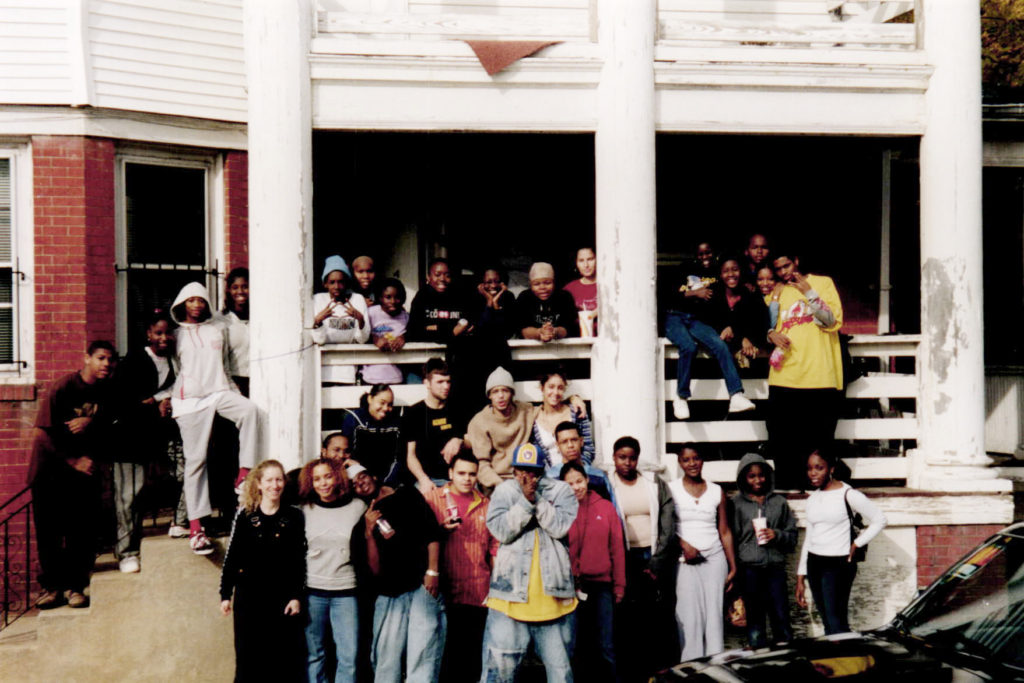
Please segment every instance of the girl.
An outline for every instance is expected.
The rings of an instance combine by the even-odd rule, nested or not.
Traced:
[[[388,278],[382,283],[379,297],[380,301],[379,305],[371,306],[368,311],[369,326],[372,343],[383,352],[397,352],[405,345],[405,335],[410,315],[402,308],[406,298],[406,292],[402,283],[395,278]],[[401,384],[404,380],[403,373],[396,364],[376,364],[361,367],[362,381],[368,384]]]
[[[337,460],[322,457],[306,464],[299,475],[299,494],[303,504],[301,508],[305,520],[306,558],[309,620],[305,629],[308,658],[308,681],[313,683],[340,682],[355,682],[357,659],[358,608],[356,592],[357,576],[353,558],[353,543],[360,543],[362,536],[357,528],[367,505],[361,500],[352,496],[350,483],[341,464]],[[337,668],[333,676],[325,668],[328,638],[333,638]]]
[[[200,519],[212,513],[207,474],[207,452],[214,418],[218,414],[232,421],[239,430],[239,471],[234,483],[237,489],[256,462],[257,412],[256,405],[240,394],[227,373],[229,344],[225,327],[211,320],[211,309],[206,288],[197,281],[186,285],[178,294],[171,309],[172,318],[180,325],[175,333],[177,361],[180,369],[174,385],[171,403],[173,414],[181,434],[186,465],[185,489],[189,520],[190,546],[196,554],[206,555],[214,551],[202,527]]]
[[[749,367],[749,359],[755,358],[759,352],[759,347],[768,347],[766,336],[770,328],[767,309],[761,297],[749,291],[742,281],[740,259],[733,257],[727,257],[722,260],[720,267],[720,286],[714,288],[710,314],[713,326],[739,362],[739,367]]]
[[[807,477],[814,490],[808,496],[806,508],[807,530],[801,553],[796,582],[796,601],[801,608],[807,608],[805,577],[810,584],[810,589],[828,635],[849,631],[848,612],[849,597],[856,570],[854,556],[858,549],[866,546],[887,524],[886,518],[879,508],[864,495],[836,477],[837,462],[833,454],[819,449],[809,455],[806,462]],[[869,526],[856,535],[852,523],[853,514],[860,514],[870,522]]]
[[[530,439],[536,446],[547,467],[562,465],[562,461],[560,453],[557,447],[555,430],[560,423],[567,421],[575,423],[584,442],[582,454],[583,461],[587,464],[592,464],[595,453],[595,449],[590,422],[582,405],[577,405],[564,399],[567,386],[567,379],[562,369],[556,369],[541,375],[542,404],[536,409]]]
[[[247,268],[237,267],[230,271],[226,279],[227,288],[224,307],[221,314],[228,331],[229,356],[227,370],[243,396],[249,397],[249,272]]]
[[[577,516],[568,533],[569,554],[578,594],[581,598],[576,614],[576,646],[574,670],[580,680],[615,681],[616,677],[613,631],[613,606],[622,602],[626,587],[625,550],[622,526],[617,511],[612,504],[588,488],[589,479],[583,466],[578,462],[564,464],[559,477],[571,486],[579,505]]]
[[[393,415],[394,393],[387,384],[375,384],[360,399],[360,407],[355,411],[347,411],[340,432],[348,438],[353,458],[367,469],[382,485],[397,486],[402,475],[400,455],[404,461],[406,446],[401,440],[400,424],[397,414]]]
[[[370,327],[367,323],[368,310],[364,297],[350,290],[351,274],[348,266],[340,256],[332,255],[326,259],[322,275],[322,280],[327,291],[315,294],[313,298],[312,310],[317,312],[313,320],[311,337],[315,343],[321,345],[328,343],[364,343],[369,339]],[[330,383],[351,384],[356,383],[356,365],[325,365],[322,370],[322,380]]]
[[[597,310],[598,306],[596,276],[596,252],[592,247],[586,246],[577,250],[575,264],[580,278],[569,283],[563,288],[573,296],[577,309],[580,313],[580,336],[585,337],[597,336]],[[588,329],[585,320],[593,321]]]
[[[769,306],[769,319],[770,329],[774,329],[777,323],[778,318],[779,304],[778,298],[781,291],[781,285],[776,280],[773,269],[769,266],[763,266],[756,271],[756,282],[758,290],[762,296],[764,301]]]
[[[221,611],[225,616],[234,611],[234,636],[236,659],[235,682],[277,680],[288,681],[302,680],[303,670],[302,622],[299,616],[305,579],[305,540],[303,515],[297,508],[280,505],[285,476],[282,465],[273,459],[261,463],[251,471],[245,481],[242,496],[243,508],[237,513],[223,564],[220,585]],[[268,645],[273,651],[272,656],[267,656]]]
[[[725,494],[719,485],[702,479],[703,459],[693,445],[685,445],[680,453],[678,461],[684,476],[668,484],[674,502],[677,520],[677,534],[682,553],[678,567],[676,590],[676,616],[679,632],[682,661],[716,654],[724,649],[723,603],[736,572],[732,533],[727,518]]]

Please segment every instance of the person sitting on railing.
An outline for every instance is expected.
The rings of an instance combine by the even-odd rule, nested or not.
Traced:
[[[332,255],[326,259],[322,275],[322,281],[327,291],[314,294],[311,310],[316,311],[312,326],[312,338],[315,344],[336,343],[365,343],[370,337],[370,326],[367,320],[368,312],[365,300],[361,295],[351,291],[351,273],[348,266],[340,256]],[[323,381],[351,385],[356,382],[356,367],[351,365],[330,365],[323,368]]]
[[[577,250],[575,262],[576,269],[581,277],[567,284],[564,289],[572,295],[578,312],[580,328],[580,336],[585,337],[597,336],[597,322],[598,300],[596,277],[596,252],[591,246],[584,246]]]
[[[405,475],[404,461],[405,447],[402,439],[398,414],[393,412],[394,394],[389,385],[377,384],[360,397],[360,407],[355,411],[347,411],[340,430],[348,439],[351,445],[352,457],[367,469],[382,485],[397,486]]]
[[[372,257],[365,255],[359,255],[352,261],[353,281],[354,279],[353,292],[362,295],[368,307],[380,303],[379,296],[382,290],[376,281],[375,263]]]
[[[770,257],[771,252],[767,238],[764,234],[754,233],[749,236],[743,257],[740,263],[741,277],[743,283],[749,291],[756,292],[758,288],[758,272],[761,268],[771,265]]]
[[[493,488],[503,480],[512,478],[512,455],[517,446],[528,443],[532,430],[535,409],[529,404],[514,400],[515,390],[512,375],[503,368],[498,368],[487,378],[486,393],[490,404],[473,417],[467,429],[466,439],[480,463],[478,479],[482,486]]]
[[[399,280],[389,277],[382,284],[379,296],[379,305],[371,306],[368,311],[368,323],[372,343],[383,352],[397,352],[405,345],[405,337],[410,315],[402,308],[406,298],[405,288]],[[362,381],[367,384],[402,384],[405,376],[396,364],[374,364],[362,366],[361,371]]]
[[[402,419],[402,439],[406,444],[406,464],[411,475],[416,480],[419,490],[426,496],[435,488],[448,482],[449,469],[453,458],[462,449],[465,425],[449,406],[448,399],[452,384],[450,372],[447,364],[439,358],[431,358],[423,366],[423,383],[426,389],[426,398],[405,409]]]
[[[713,288],[714,296],[711,302],[713,326],[732,352],[738,367],[745,368],[750,366],[750,361],[769,349],[770,345],[766,338],[769,323],[768,310],[761,295],[751,292],[742,282],[741,261],[734,257],[727,257],[721,261],[719,286]]]
[[[446,258],[434,258],[429,262],[426,281],[427,287],[420,288],[413,300],[411,306],[408,334],[408,341],[448,344],[454,338],[466,333],[471,327],[465,304],[452,288],[452,279],[450,266]]]
[[[538,448],[546,466],[553,469],[556,479],[560,470],[562,459],[557,445],[556,428],[565,421],[575,425],[583,440],[583,448],[582,457],[585,463],[592,464],[596,452],[590,422],[586,412],[585,405],[578,396],[573,396],[566,400],[565,395],[568,384],[568,379],[563,369],[556,367],[542,374],[539,379],[542,396],[541,405],[536,409],[530,439]]]
[[[88,599],[84,594],[95,559],[96,522],[99,516],[101,485],[95,473],[95,459],[108,451],[109,428],[114,416],[109,378],[116,364],[117,353],[109,341],[97,340],[89,344],[81,370],[61,377],[50,386],[44,399],[40,401],[33,432],[32,457],[27,478],[32,490],[37,549],[40,567],[38,579],[43,591],[36,604],[41,609],[51,609],[67,602],[73,608],[87,607]]]
[[[532,265],[529,272],[530,289],[522,292],[517,299],[517,324],[522,338],[548,342],[559,339],[579,336],[579,326],[575,303],[571,294],[564,290],[555,290],[555,271],[549,263],[537,262]]]
[[[698,342],[709,350],[718,362],[730,397],[729,413],[741,412],[754,409],[754,404],[743,395],[743,387],[734,361],[727,345],[708,322],[712,319],[714,291],[720,275],[711,245],[705,241],[697,245],[697,260],[682,267],[679,287],[673,292],[666,319],[666,336],[678,349],[676,384],[677,397],[673,402],[673,412],[677,420],[689,419],[690,413],[688,401],[691,395],[690,382],[693,359],[696,353]]]
[[[779,303],[779,319],[767,339],[780,350],[773,357],[769,374],[769,395],[767,423],[769,454],[776,466],[778,486],[785,489],[802,488],[804,479],[801,458],[815,448],[828,445],[833,441],[843,396],[843,373],[839,334],[843,321],[842,305],[833,281],[827,276],[801,274],[799,257],[791,249],[776,250],[773,263],[778,279],[784,284],[771,295]]]

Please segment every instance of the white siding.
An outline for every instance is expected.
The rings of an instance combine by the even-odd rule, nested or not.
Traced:
[[[72,89],[69,29],[72,19],[66,3],[61,0],[0,0],[0,102],[16,104],[58,104],[70,102]]]

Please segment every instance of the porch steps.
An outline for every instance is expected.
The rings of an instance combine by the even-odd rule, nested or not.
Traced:
[[[0,633],[0,681],[38,682],[145,681],[230,681],[235,671],[231,619],[218,613],[219,552],[206,558],[192,555],[185,540],[155,536],[143,539],[141,574],[121,574],[112,555],[100,556],[89,591],[91,606],[77,611],[66,607],[24,616]]]

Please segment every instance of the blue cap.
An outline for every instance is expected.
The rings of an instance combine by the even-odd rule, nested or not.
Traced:
[[[519,446],[514,450],[512,460],[512,467],[529,468],[539,469],[544,470],[545,466],[539,453],[535,445],[528,443]]]
[[[352,276],[350,269],[344,259],[338,255],[331,255],[325,260],[324,271],[323,269],[321,280],[325,281],[330,273],[334,271],[342,271],[347,277],[351,278]]]

